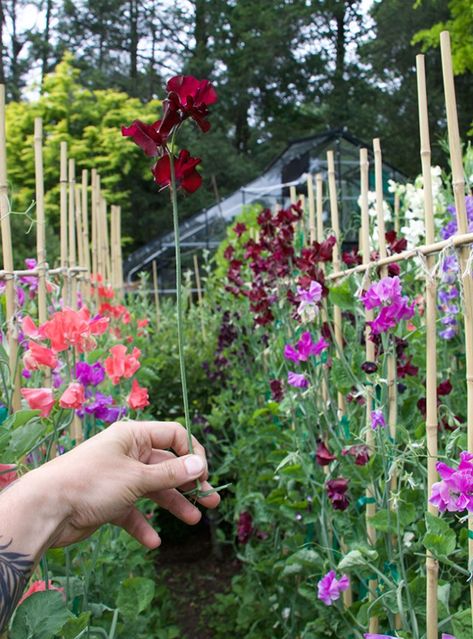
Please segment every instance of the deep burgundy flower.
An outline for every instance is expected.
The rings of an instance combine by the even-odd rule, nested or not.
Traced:
[[[180,187],[189,193],[193,193],[201,186],[202,180],[201,175],[197,172],[196,167],[202,159],[190,157],[189,151],[182,149],[177,158],[173,158],[175,174],[176,184],[178,188]],[[162,188],[170,186],[171,182],[170,160],[168,155],[166,154],[156,162],[152,170],[156,183]]]
[[[224,258],[229,261],[232,259],[235,251],[234,247],[230,245],[228,245],[225,249],[223,255]]]
[[[397,238],[397,233],[393,230],[386,232],[385,237],[387,243],[388,243],[391,254],[401,253],[403,251],[407,249],[407,242],[406,238]]]
[[[328,498],[329,498],[331,502],[334,509],[339,510],[345,510],[349,504],[349,500],[346,494],[348,487],[348,480],[340,476],[339,478],[332,480],[327,481],[326,485]]]
[[[402,378],[406,376],[417,376],[418,372],[418,367],[414,366],[411,361],[411,356],[403,363],[399,363],[397,366],[397,374],[398,378]]]
[[[319,441],[317,445],[316,454],[316,462],[321,466],[326,466],[336,459],[335,455],[331,454],[324,442]]]
[[[246,225],[243,223],[238,222],[233,229],[233,230],[238,237],[242,237],[241,236],[247,229]]]
[[[254,530],[252,523],[252,517],[250,513],[245,511],[240,514],[239,519],[237,526],[237,536],[239,543],[243,544],[247,544]]]
[[[370,374],[375,373],[378,369],[378,367],[376,363],[371,361],[365,361],[361,366],[361,368],[365,373]]]
[[[417,401],[417,406],[422,415],[425,417],[426,413],[426,399],[424,396]]]
[[[272,399],[276,402],[281,402],[283,398],[283,386],[281,381],[276,379],[274,379],[270,381],[270,386],[272,397]]]
[[[359,444],[350,447],[350,448],[342,450],[342,455],[346,456],[348,455],[354,457],[355,463],[357,465],[363,466],[369,461],[370,457],[370,451],[369,447],[363,444]]]
[[[165,144],[167,137],[159,129],[161,121],[159,120],[150,125],[135,119],[129,127],[122,126],[121,130],[123,136],[132,138],[135,143],[142,148],[146,155],[151,157],[159,155],[159,147]]]
[[[172,78],[167,82],[168,100],[164,101],[166,112],[163,119],[171,116],[166,114],[179,111],[182,119],[190,117],[196,122],[203,132],[207,132],[210,128],[210,123],[205,119],[209,112],[207,107],[217,102],[217,94],[211,83],[207,80],[199,80],[192,76],[179,75]]]
[[[399,276],[400,272],[400,268],[399,264],[395,262],[388,265],[388,274],[390,277],[394,277]]]
[[[362,263],[362,259],[361,254],[360,256],[356,250],[350,250],[352,251],[342,253],[342,259],[343,263],[349,267],[353,267],[358,265]]]
[[[437,395],[440,396],[445,396],[449,394],[450,394],[453,389],[453,387],[449,379],[447,379],[439,384],[437,388]]]

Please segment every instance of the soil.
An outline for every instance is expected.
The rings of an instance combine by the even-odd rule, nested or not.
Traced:
[[[174,524],[168,531],[164,525],[160,533],[163,542],[157,557],[156,568],[164,577],[164,582],[175,605],[175,610],[181,612],[175,621],[182,631],[181,639],[213,639],[213,632],[205,624],[205,611],[215,600],[215,595],[226,592],[230,589],[232,577],[239,572],[240,566],[231,549],[221,548],[220,558],[212,550],[212,541],[208,522],[204,519],[199,525],[190,529],[186,527],[181,529]]]

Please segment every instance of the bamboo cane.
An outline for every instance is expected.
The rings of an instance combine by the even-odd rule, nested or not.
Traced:
[[[296,186],[292,185],[289,190],[290,190],[290,201],[291,205],[296,205],[298,200]]]
[[[82,217],[81,187],[80,185],[75,185],[74,195],[75,193],[75,213],[76,235],[77,242],[78,262],[78,266],[84,266],[85,262],[83,238]],[[78,294],[82,297],[82,280],[77,280],[77,288]]]
[[[35,171],[36,195],[36,235],[37,257],[37,268],[39,272],[38,279],[38,315],[39,323],[42,324],[47,320],[47,304],[46,285],[47,257],[46,253],[45,232],[44,190],[43,161],[43,141],[42,118],[35,118],[34,129]]]
[[[110,246],[109,231],[108,216],[107,212],[108,210],[106,198],[103,196],[101,200],[102,213],[101,217],[103,228],[103,245],[104,257],[105,277],[107,284],[111,284],[111,261]]]
[[[201,318],[201,327],[202,335],[205,340],[206,337],[205,324],[203,312],[203,299],[199,268],[199,266],[197,254],[194,254],[193,258],[194,264],[194,268],[196,281],[198,300]]]
[[[157,264],[155,259],[152,263],[153,279],[154,296],[156,315],[156,328],[158,328],[160,324],[160,305],[159,296],[158,283]]]
[[[68,201],[68,258],[69,266],[72,267],[76,266],[76,239],[75,198],[75,161],[70,158],[68,162],[68,177],[69,185],[68,192],[69,196]],[[77,283],[75,278],[71,277],[69,281],[69,299],[68,301],[73,309],[77,309]]]
[[[363,262],[367,267],[370,263],[369,211],[368,196],[369,170],[368,151],[364,147],[360,152],[361,198],[361,212],[362,246]],[[368,542],[375,547],[377,537],[376,530],[373,526],[370,518],[376,514],[376,507],[374,486],[372,482],[366,489],[366,522]],[[374,448],[374,435],[371,425],[371,413],[373,397],[373,386],[366,386],[366,444],[372,452]],[[375,361],[375,344],[369,339],[370,331],[369,327],[366,323],[365,333],[365,345],[366,361]],[[377,580],[372,578],[369,582],[369,597],[372,602],[376,597]],[[369,633],[376,633],[379,625],[378,617],[369,617]],[[373,321],[374,315],[373,310],[366,310],[366,322]],[[365,276],[366,286],[370,285],[369,271]]]
[[[100,175],[96,173],[95,188],[95,207],[96,211],[95,218],[96,231],[97,253],[97,283],[101,278],[104,279],[104,263],[103,240],[103,227],[101,221],[102,212],[101,203]]]
[[[0,211],[1,221],[0,226],[2,238],[3,264],[6,271],[13,272],[13,258],[10,219],[10,206],[8,194],[6,142],[5,86],[0,84]],[[12,389],[11,408],[15,411],[21,409],[20,384],[20,379],[18,363],[18,352],[17,331],[15,323],[15,292],[14,281],[13,277],[6,281],[5,295],[6,299],[6,312],[7,334],[9,349],[9,363]]]
[[[97,247],[98,243],[97,230],[97,171],[92,168],[91,175],[91,246],[92,260],[93,288],[96,293],[98,267],[98,252]]]
[[[120,213],[120,207],[116,206],[111,206],[111,245],[112,267],[112,284],[116,294],[120,294],[122,283],[120,260],[120,223],[119,219]]]
[[[437,418],[437,368],[436,337],[436,302],[437,290],[435,278],[426,276],[426,421],[428,488],[428,497],[431,493],[432,486],[438,479],[436,469],[438,443],[437,438],[438,427]],[[420,138],[420,151],[422,167],[426,238],[426,243],[433,243],[435,234],[431,174],[431,157],[424,55],[416,56]],[[430,551],[427,551],[426,564],[427,587],[426,592],[426,620],[427,630],[426,639],[438,639],[438,576],[439,568],[438,563]],[[426,259],[428,272],[432,272],[435,265],[435,258],[430,254]],[[436,507],[427,499],[427,508],[429,513],[436,516],[438,512]]]
[[[332,229],[336,239],[332,255],[332,262],[334,270],[340,269],[340,237],[339,218],[337,197],[333,151],[327,151],[328,171],[328,181],[330,202],[331,220]],[[334,304],[333,307],[333,318],[335,342],[338,358],[343,350],[342,315],[340,307]],[[344,395],[338,391],[337,397],[338,419],[341,420],[345,413],[346,408]],[[351,606],[352,602],[352,590],[350,586],[343,594],[343,599],[345,607]],[[341,544],[344,542],[342,538]]]
[[[395,192],[394,197],[394,210],[395,230],[396,234],[399,234],[400,230],[400,197],[398,192]]]
[[[123,267],[122,244],[121,221],[121,206],[117,206],[117,230],[118,252],[118,269],[117,282],[119,285],[119,292],[121,298],[123,295]]]
[[[67,155],[67,143],[63,141],[60,145],[60,265],[63,270],[63,293],[62,291],[63,300],[67,302],[69,295],[69,283],[66,275],[66,271],[69,265],[68,260],[68,178]]]
[[[314,186],[312,174],[308,174],[307,179],[307,192],[308,196],[309,216],[309,238],[311,245],[316,239],[316,232],[315,211],[315,207]]]
[[[82,238],[84,261],[84,265],[87,270],[85,277],[84,296],[87,303],[90,303],[91,291],[90,292],[91,278],[91,263],[89,239],[88,201],[88,171],[84,168],[82,171],[81,194],[81,209],[82,217],[81,221],[82,231]]]
[[[443,31],[440,36],[441,55],[448,130],[448,134],[452,173],[452,183],[457,217],[458,233],[466,233],[468,229],[466,210],[464,172],[457,113],[449,34],[447,31]],[[465,347],[467,394],[467,424],[468,452],[473,453],[473,282],[471,273],[465,273],[467,266],[470,249],[463,246],[459,251],[461,271],[464,275],[462,279],[464,303]],[[468,544],[469,564],[471,568],[473,561],[473,519],[469,516],[468,525]],[[470,580],[470,595],[472,619],[473,625],[473,580]]]

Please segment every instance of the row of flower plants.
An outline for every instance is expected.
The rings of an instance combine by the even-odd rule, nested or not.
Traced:
[[[328,231],[323,242],[301,243],[297,230],[303,212],[296,206],[276,212],[249,209],[232,228],[216,257],[223,290],[211,303],[224,308],[214,361],[205,364],[211,381],[222,387],[205,419],[207,441],[214,443],[214,455],[221,460],[218,481],[233,479],[232,499],[221,507],[233,509],[242,572],[234,580],[231,593],[219,597],[210,617],[218,638],[228,635],[258,639],[265,636],[308,639],[346,637],[422,639],[426,631],[426,551],[430,551],[440,563],[438,593],[439,635],[447,639],[472,637],[466,519],[471,511],[473,457],[466,450],[466,391],[461,279],[456,252],[449,246],[437,257],[438,301],[438,364],[439,480],[427,496],[427,456],[425,422],[425,264],[418,258],[392,263],[387,274],[371,271],[372,285],[366,286],[361,274],[336,282],[327,280],[335,241]],[[453,201],[447,177],[438,168],[433,171],[437,237],[447,239],[456,232]],[[410,220],[421,219],[422,184],[390,186],[401,193],[401,229],[409,228]],[[388,360],[395,357],[398,402],[395,439],[388,428]],[[386,239],[390,255],[420,244],[423,236],[418,230],[415,238],[387,230]],[[336,349],[331,317],[334,303],[342,309],[343,350]],[[366,506],[374,501],[377,513],[369,520],[378,535],[375,545],[367,542]],[[376,347],[374,361],[366,361],[366,310],[374,311],[368,337]],[[353,252],[342,255],[348,267],[362,262],[360,254]],[[473,231],[473,196],[467,195],[469,229]],[[373,260],[376,256],[377,223],[372,215]],[[379,633],[368,633],[369,618],[378,617]],[[427,500],[439,508],[438,519],[427,512]],[[343,415],[336,410],[339,393],[347,404]],[[366,429],[373,430],[374,445],[366,446]],[[373,497],[367,497],[367,487],[372,487]]]

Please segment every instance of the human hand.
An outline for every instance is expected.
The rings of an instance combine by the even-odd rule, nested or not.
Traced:
[[[172,422],[117,422],[67,453],[30,472],[19,482],[34,481],[37,489],[41,485],[45,494],[55,495],[58,503],[58,523],[49,545],[54,546],[65,546],[88,537],[102,524],[110,522],[123,528],[145,546],[152,549],[161,544],[159,535],[134,504],[141,497],[148,497],[186,523],[195,525],[200,519],[202,513],[177,488],[187,491],[195,487],[197,479],[202,482],[201,487],[204,492],[213,489],[207,481],[208,473],[204,447],[193,437],[194,455],[189,455],[187,432],[180,424]],[[199,503],[208,508],[214,508],[220,503],[220,497],[216,492],[198,499]]]

